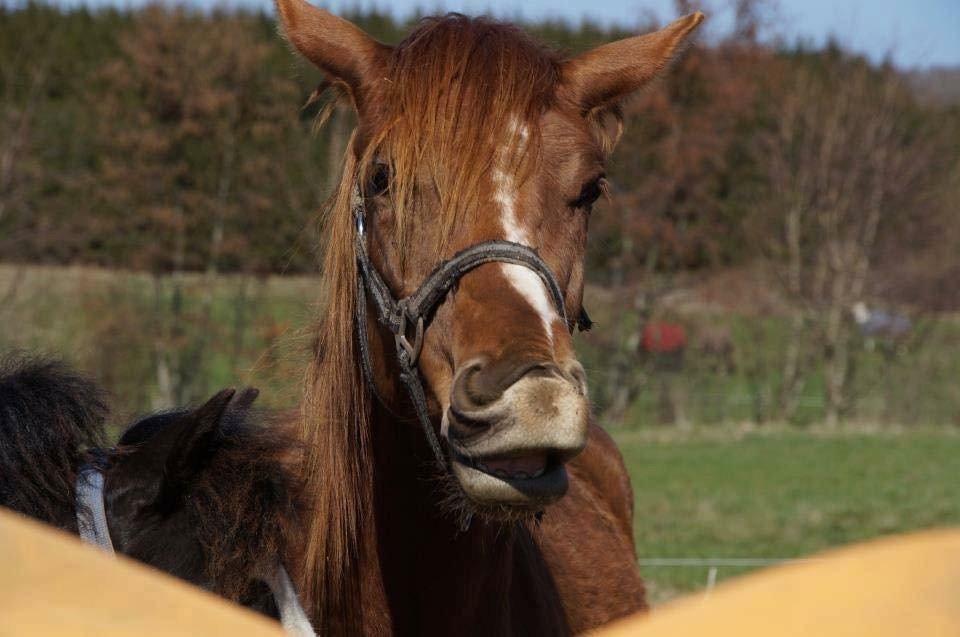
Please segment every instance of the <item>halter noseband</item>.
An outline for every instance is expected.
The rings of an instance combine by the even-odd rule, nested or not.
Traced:
[[[549,267],[533,248],[506,240],[493,240],[474,244],[437,265],[412,295],[399,300],[395,299],[385,281],[371,261],[366,248],[366,214],[363,196],[358,184],[353,191],[352,210],[356,230],[355,247],[358,270],[358,280],[355,319],[363,372],[372,391],[379,401],[386,405],[376,386],[369,349],[366,321],[366,298],[368,293],[373,303],[378,321],[393,334],[401,380],[406,388],[426,437],[438,464],[442,467],[447,464],[438,439],[430,420],[424,388],[418,373],[417,364],[423,345],[424,332],[437,308],[464,275],[483,264],[499,262],[523,266],[537,274],[544,284],[560,317],[572,332],[574,327],[587,331],[593,325],[584,310],[573,325],[567,318],[563,294]]]

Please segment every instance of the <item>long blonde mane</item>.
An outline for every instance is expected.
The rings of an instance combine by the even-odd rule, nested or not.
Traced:
[[[440,240],[448,237],[456,222],[475,212],[484,178],[494,168],[504,144],[515,144],[524,131],[536,133],[538,127],[532,125],[549,105],[559,76],[559,58],[514,26],[453,14],[422,21],[418,29],[394,50],[379,117],[383,124],[365,152],[363,167],[370,166],[376,154],[389,162],[398,245],[408,244],[412,208],[417,195],[417,179],[427,175],[439,198],[440,224]],[[536,157],[537,139],[524,139],[525,158]],[[520,160],[514,168],[520,171],[529,164]]]

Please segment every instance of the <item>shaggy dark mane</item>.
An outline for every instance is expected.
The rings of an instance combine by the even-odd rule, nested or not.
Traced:
[[[219,594],[238,601],[249,592],[244,590],[250,572],[273,573],[279,560],[289,556],[304,533],[304,495],[301,478],[296,465],[296,439],[290,431],[282,435],[278,427],[266,427],[242,421],[226,432],[211,457],[210,468],[194,486],[190,500],[199,540],[206,551],[208,575],[220,586]]]
[[[103,446],[105,437],[104,424],[108,411],[104,394],[95,383],[79,375],[62,362],[8,355],[0,357],[0,505],[4,506],[47,523],[76,532],[75,486],[77,471],[85,460],[87,451]]]
[[[222,390],[201,408],[155,414],[139,420],[124,433],[117,448],[106,450],[104,424],[109,409],[98,386],[60,362],[7,355],[0,360],[0,505],[77,534],[76,482],[79,470],[85,462],[96,462],[106,477],[104,497],[113,545],[122,553],[274,617],[277,610],[266,581],[274,577],[280,564],[300,566],[291,559],[304,535],[305,501],[300,468],[303,453],[297,435],[283,422],[251,409],[257,390]]]
[[[242,604],[257,596],[256,583],[251,581],[251,574],[272,575],[281,561],[294,554],[304,533],[305,507],[304,490],[298,464],[301,460],[301,446],[291,428],[259,411],[229,413],[205,446],[201,461],[185,484],[176,485],[188,522],[186,527],[202,548],[204,574],[213,585],[214,592]],[[136,454],[151,447],[151,438],[188,412],[171,412],[147,417],[129,428],[121,438],[117,456]],[[144,535],[149,536],[155,529],[144,529]]]

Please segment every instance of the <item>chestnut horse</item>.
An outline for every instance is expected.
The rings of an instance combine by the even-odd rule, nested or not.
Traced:
[[[657,32],[614,42],[568,60],[541,46],[513,26],[455,15],[426,19],[395,48],[379,43],[351,23],[300,0],[276,0],[285,36],[352,104],[359,118],[346,155],[342,181],[326,218],[324,273],[326,305],[301,413],[313,512],[298,580],[319,634],[492,635],[565,634],[584,631],[646,607],[632,539],[632,493],[624,464],[612,440],[590,420],[585,375],[573,349],[571,317],[582,317],[584,251],[591,207],[604,190],[604,164],[621,131],[620,102],[665,71],[704,17],[697,12]],[[405,316],[409,298],[432,273],[445,283],[426,309]],[[464,266],[464,257],[487,250],[487,262]]]

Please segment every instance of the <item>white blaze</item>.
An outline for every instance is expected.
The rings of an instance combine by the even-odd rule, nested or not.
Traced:
[[[509,170],[511,157],[510,149],[512,145],[513,139],[499,154],[499,165],[492,171],[492,178],[495,188],[494,198],[500,208],[500,216],[505,239],[520,244],[531,247],[528,230],[518,223],[516,208],[517,190],[513,172]],[[510,284],[530,305],[537,313],[543,325],[546,335],[552,346],[553,340],[551,325],[557,316],[557,312],[539,275],[529,268],[514,264],[500,264],[499,266]],[[522,127],[519,136],[521,144],[527,140],[529,135],[527,128]],[[518,125],[514,122],[513,129]]]

